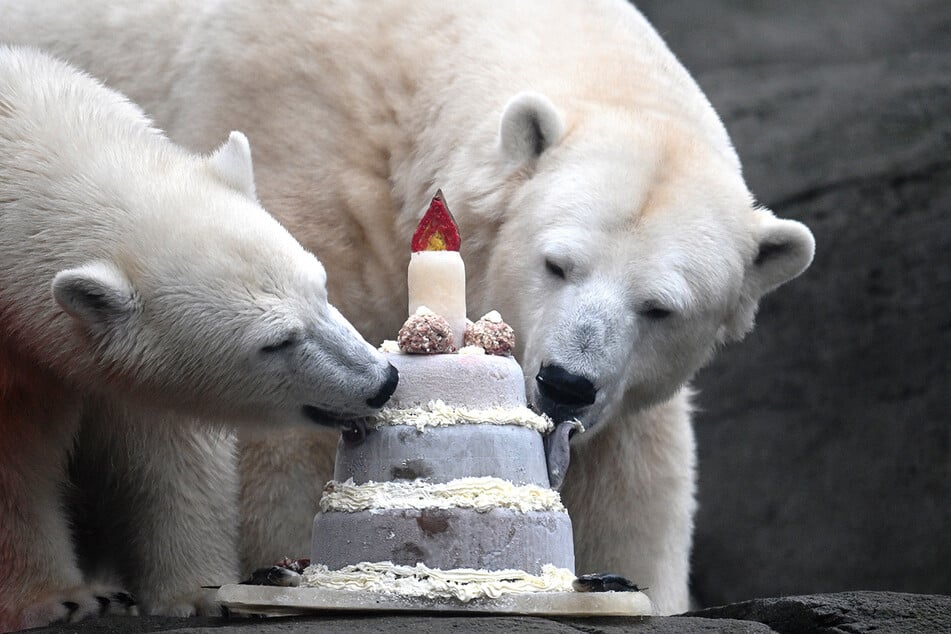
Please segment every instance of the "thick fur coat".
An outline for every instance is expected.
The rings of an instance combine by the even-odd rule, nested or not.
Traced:
[[[130,607],[132,591],[144,612],[189,615],[214,607],[203,585],[237,581],[237,478],[233,436],[223,423],[326,423],[328,415],[366,415],[388,397],[395,385],[389,365],[327,302],[324,269],[258,202],[255,196],[248,140],[237,131],[211,156],[197,156],[169,142],[133,103],[83,73],[34,50],[0,45],[0,539],[0,631]]]

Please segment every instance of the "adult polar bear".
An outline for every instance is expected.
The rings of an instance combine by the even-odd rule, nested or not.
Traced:
[[[328,268],[330,298],[371,342],[392,337],[404,318],[410,234],[436,188],[441,186],[461,227],[471,315],[498,308],[520,336],[519,354],[534,403],[560,418],[577,414],[590,431],[573,440],[573,464],[562,492],[575,522],[579,571],[615,571],[648,588],[659,613],[685,609],[694,498],[695,452],[686,384],[720,344],[741,339],[751,327],[760,297],[802,272],[810,264],[815,243],[808,229],[755,206],[724,127],[697,85],[642,16],[623,0],[542,0],[513,3],[406,0],[366,3],[338,0],[316,3],[237,2],[209,4],[170,0],[142,8],[136,3],[6,3],[0,37],[47,45],[133,96],[180,142],[206,150],[228,128],[245,129],[256,146],[260,198],[301,241],[319,255]],[[246,551],[253,565],[287,553],[304,554],[316,488],[329,472],[332,438],[305,444],[260,442],[246,453]],[[272,470],[282,465],[295,481],[278,481]],[[281,527],[264,521],[295,516]]]
[[[221,421],[312,422],[314,408],[363,417],[384,403],[396,386],[395,370],[326,302],[324,269],[255,199],[248,141],[238,132],[212,156],[195,156],[173,145],[126,99],[63,63],[35,51],[0,45],[0,565],[0,632],[129,607],[129,596],[90,579],[105,566],[136,594],[145,612],[188,614],[214,605],[200,585],[237,581],[237,474],[232,442]],[[67,491],[102,512],[69,518],[62,508]],[[67,456],[72,454],[72,487],[65,487]]]

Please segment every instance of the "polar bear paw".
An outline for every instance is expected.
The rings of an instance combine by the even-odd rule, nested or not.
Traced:
[[[147,607],[145,611],[150,615],[180,617],[203,616],[218,616],[222,614],[221,607],[216,600],[216,590],[204,588],[178,596],[152,602]]]
[[[92,617],[110,615],[138,615],[138,609],[134,597],[129,593],[117,587],[94,584],[85,584],[60,591],[47,592],[37,598],[21,611],[19,627],[26,628],[44,626],[56,623],[71,623]]]

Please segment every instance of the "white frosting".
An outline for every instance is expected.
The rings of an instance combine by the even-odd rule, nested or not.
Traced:
[[[494,323],[502,323],[502,318],[499,312],[495,310],[493,310],[483,315],[482,319]]]
[[[477,409],[449,406],[440,400],[431,401],[424,407],[402,408],[385,408],[368,420],[369,426],[404,425],[413,426],[421,431],[426,427],[450,426],[457,424],[475,424],[518,425],[530,428],[542,434],[546,434],[553,429],[553,422],[547,416],[537,414],[526,407],[498,407]]]
[[[401,352],[399,346],[398,342],[395,340],[384,340],[380,346],[378,351],[385,353],[397,354]]]
[[[544,592],[570,592],[575,575],[571,571],[550,565],[544,565],[541,575],[533,575],[521,570],[488,571],[462,568],[449,570],[432,569],[419,562],[414,566],[396,565],[390,562],[369,563],[365,562],[333,571],[322,565],[311,565],[303,571],[302,587],[313,587],[338,590],[373,592],[424,598],[453,598],[463,602],[484,598],[494,599],[506,594]]]
[[[470,508],[482,513],[499,507],[523,512],[536,511],[549,511],[566,512],[557,491],[533,485],[515,485],[508,481],[492,477],[468,477],[456,479],[445,483],[429,483],[422,481],[369,482],[364,484],[354,484],[352,479],[345,482],[330,481],[325,485],[319,506],[321,512],[351,512],[387,509],[437,509]]]

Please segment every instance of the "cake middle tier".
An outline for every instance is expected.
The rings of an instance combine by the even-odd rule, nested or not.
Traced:
[[[534,429],[519,425],[473,424],[459,424],[450,426],[428,426],[419,428],[407,425],[387,425],[373,429],[360,444],[351,444],[341,438],[339,442],[333,478],[339,482],[351,480],[356,483],[425,479],[431,482],[444,482],[465,477],[493,476],[518,484],[533,484],[548,488],[549,482],[542,436]]]

